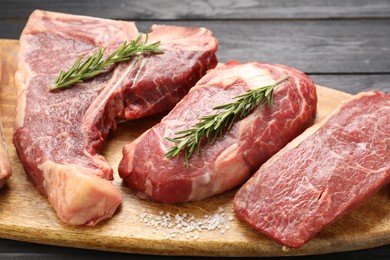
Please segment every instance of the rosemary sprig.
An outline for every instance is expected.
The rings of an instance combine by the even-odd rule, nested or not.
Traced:
[[[166,137],[166,139],[176,144],[177,145],[171,147],[169,151],[164,155],[168,158],[176,156],[183,150],[186,163],[186,167],[188,168],[189,159],[196,150],[199,155],[201,145],[203,140],[207,139],[208,143],[213,144],[218,137],[222,137],[224,133],[232,127],[237,116],[241,119],[249,113],[258,105],[267,102],[267,106],[270,107],[273,101],[273,93],[276,86],[287,80],[290,76],[286,76],[272,84],[250,90],[244,94],[234,97],[235,102],[225,104],[212,108],[215,110],[222,110],[224,111],[211,115],[199,117],[200,121],[189,129],[177,132],[175,138]]]
[[[163,50],[158,48],[160,42],[155,42],[151,44],[147,45],[148,38],[148,34],[146,34],[145,42],[141,42],[142,34],[140,33],[136,39],[130,42],[125,41],[120,47],[105,59],[102,58],[106,49],[105,47],[100,49],[89,57],[81,64],[83,57],[80,57],[68,71],[61,71],[55,82],[51,87],[51,90],[54,90],[71,87],[75,83],[79,83],[96,76],[105,72],[105,68],[116,63],[128,60],[137,55],[141,55],[143,53],[163,53]]]

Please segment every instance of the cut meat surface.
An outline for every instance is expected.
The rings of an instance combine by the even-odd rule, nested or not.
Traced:
[[[110,68],[103,74],[71,88],[51,93],[49,89],[61,70],[66,70],[81,56],[90,55],[100,48],[106,47],[106,55],[114,51],[125,41],[131,41],[139,35],[134,23],[57,13],[37,10],[32,13],[20,39],[19,69],[16,73],[16,81],[18,88],[18,103],[14,142],[24,167],[31,180],[42,193],[47,196],[60,219],[64,222],[73,225],[94,225],[104,219],[111,217],[121,202],[121,193],[111,182],[113,175],[112,169],[103,157],[98,154],[110,129],[116,129],[116,118],[134,119],[171,109],[206,72],[217,65],[216,55],[217,42],[210,31],[203,28],[190,28],[154,25],[149,35],[149,43],[161,41],[160,47],[164,50],[163,54],[138,57]]]
[[[12,172],[11,166],[7,153],[6,147],[6,143],[4,138],[2,126],[1,121],[1,114],[0,117],[0,187],[1,189],[4,185],[7,179],[11,176]]]
[[[1,112],[0,115],[0,189],[3,187],[7,179],[11,176],[12,172],[11,165],[8,157],[7,150],[7,146],[6,144],[1,121]],[[0,81],[1,79],[1,60],[0,62]],[[1,55],[1,48],[0,50],[0,57]]]
[[[314,121],[317,100],[315,86],[309,77],[297,70],[284,66],[259,63],[229,63],[208,72],[161,122],[146,132],[137,139],[124,147],[122,160],[119,167],[119,174],[140,197],[163,202],[176,203],[203,199],[212,195],[223,192],[243,183],[270,157],[300,133]],[[231,129],[220,139],[213,144],[204,144],[199,155],[194,154],[189,161],[189,166],[187,170],[183,154],[169,159],[164,156],[173,144],[164,137],[174,138],[176,132],[189,128],[198,122],[199,117],[216,113],[212,108],[216,106],[232,102],[232,98],[244,93],[248,90],[272,84],[286,76],[291,76],[288,80],[277,86],[274,93],[274,101],[271,107],[259,106],[249,115],[235,123]]]
[[[237,215],[253,227],[266,234],[277,241],[291,247],[298,248],[302,246],[312,238],[326,226],[358,206],[390,181],[390,95],[373,91],[359,94],[327,116],[315,125],[308,129],[265,163],[256,173],[236,194],[234,201],[234,207]]]

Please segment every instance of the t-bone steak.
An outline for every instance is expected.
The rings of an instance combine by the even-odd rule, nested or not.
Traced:
[[[245,182],[265,161],[313,123],[315,115],[317,99],[315,86],[310,78],[300,71],[285,66],[260,63],[247,63],[241,64],[232,62],[212,70],[205,75],[161,122],[147,131],[137,139],[124,147],[122,160],[119,167],[119,174],[140,197],[163,202],[176,203],[203,199],[210,196],[230,189]],[[248,115],[244,118],[236,121],[232,128],[213,144],[209,143],[202,146],[200,154],[193,153],[187,169],[183,153],[169,159],[164,156],[173,144],[164,137],[174,138],[176,132],[192,127],[200,117],[216,113],[214,107],[234,101],[233,97],[243,94],[248,90],[272,84],[286,76],[290,78],[275,88],[274,100],[270,109],[265,105],[258,106]]]
[[[116,129],[116,118],[134,119],[171,109],[206,72],[217,65],[216,55],[217,41],[206,28],[192,28],[154,25],[149,35],[149,43],[161,41],[160,48],[164,50],[163,54],[141,56],[108,69],[105,73],[90,80],[67,89],[53,92],[49,90],[61,70],[67,70],[81,56],[90,55],[102,47],[106,48],[106,55],[110,54],[124,42],[134,40],[139,34],[133,22],[128,22],[49,12],[37,10],[32,13],[20,39],[19,69],[16,73],[16,81],[18,89],[18,102],[14,142],[24,167],[31,180],[48,199],[62,221],[72,225],[94,225],[101,220],[112,216],[121,201],[121,192],[112,184],[113,170],[99,152],[110,129]]]
[[[325,227],[345,214],[358,207],[361,203],[374,194],[384,185],[390,182],[390,95],[380,92],[373,91],[358,94],[348,102],[343,104],[317,124],[308,129],[265,163],[256,173],[236,194],[234,201],[234,207],[237,215],[256,229],[266,234],[277,241],[291,247],[297,248],[301,247]]]

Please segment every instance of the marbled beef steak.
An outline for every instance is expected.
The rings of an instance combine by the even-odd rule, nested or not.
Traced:
[[[380,92],[373,91],[359,94],[303,133],[265,163],[257,172],[236,194],[234,201],[234,207],[238,216],[252,226],[279,242],[294,248],[301,247],[327,225],[354,209],[390,181],[390,95]]]
[[[265,161],[313,123],[316,112],[317,99],[315,86],[311,79],[303,73],[295,69],[281,65],[276,65],[261,63],[230,63],[208,72],[161,122],[146,132],[124,148],[122,160],[119,167],[119,174],[140,197],[163,202],[174,203],[203,199],[210,196],[230,189],[245,182]],[[188,169],[183,154],[169,159],[164,156],[173,144],[164,137],[174,138],[176,132],[189,128],[198,122],[199,117],[217,113],[211,108],[234,101],[233,97],[243,94],[248,90],[272,84],[286,76],[290,78],[275,88],[274,99],[271,108],[264,105],[258,106],[246,117],[237,121],[230,130],[213,144],[204,144],[199,155],[194,154],[190,159]]]
[[[67,70],[81,56],[89,55],[106,46],[106,55],[114,51],[125,41],[129,42],[139,35],[134,23],[42,11],[37,10],[31,15],[20,39],[19,69],[16,73],[16,82],[18,89],[18,100],[14,142],[24,167],[31,180],[42,193],[46,195],[61,220],[72,225],[94,225],[101,220],[112,216],[121,201],[121,193],[111,182],[113,175],[112,169],[99,152],[110,129],[116,129],[116,118],[134,119],[171,109],[206,72],[217,64],[216,56],[217,42],[210,31],[203,28],[191,28],[154,25],[149,35],[149,43],[161,41],[160,47],[164,50],[164,54],[144,56],[113,66],[100,76],[70,88],[54,92],[49,90],[61,70]]]

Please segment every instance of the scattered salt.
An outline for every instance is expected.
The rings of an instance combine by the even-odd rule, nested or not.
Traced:
[[[225,209],[223,207],[219,207],[215,213],[209,214],[204,214],[203,217],[198,218],[187,213],[179,214],[178,213],[173,215],[171,213],[160,210],[157,215],[148,212],[144,208],[141,213],[138,214],[139,220],[149,227],[153,227],[152,234],[161,234],[164,238],[169,239],[175,238],[180,240],[184,238],[188,239],[192,238],[196,240],[200,239],[200,233],[207,231],[219,230],[219,234],[223,234],[231,228],[229,225],[226,225],[228,221],[233,221],[234,217],[229,214],[226,219]],[[160,232],[156,233],[158,229]]]

